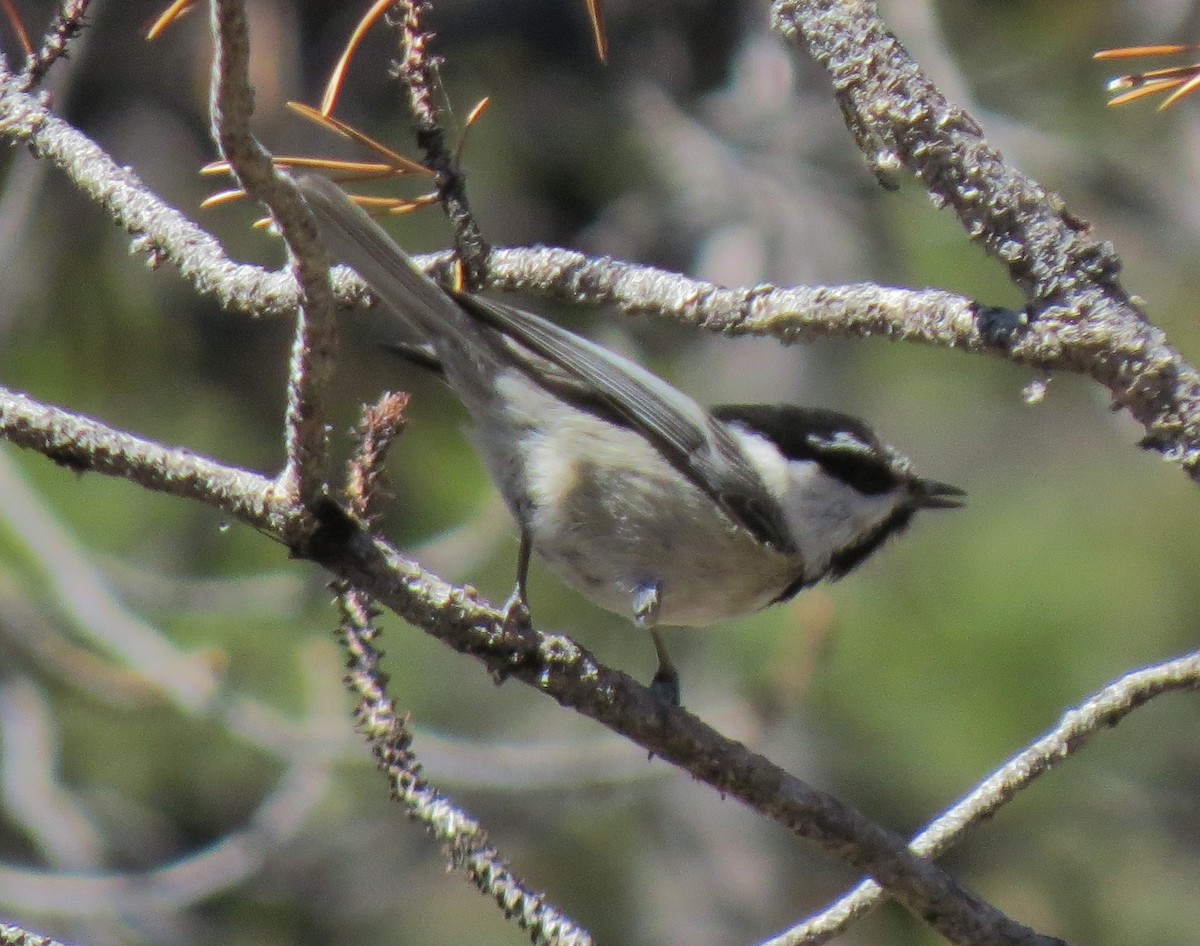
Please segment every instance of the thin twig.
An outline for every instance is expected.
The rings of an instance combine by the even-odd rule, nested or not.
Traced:
[[[290,362],[285,436],[287,461],[277,483],[284,496],[296,497],[304,506],[312,506],[324,493],[327,473],[325,403],[333,372],[337,337],[336,304],[329,284],[327,259],[317,237],[314,223],[289,180],[276,172],[269,154],[252,135],[249,122],[253,112],[253,92],[249,76],[250,44],[243,0],[212,0],[215,59],[212,80],[212,129],[223,155],[248,195],[267,204],[291,254],[293,270],[303,293]]]
[[[356,433],[357,447],[350,463],[347,487],[348,511],[359,522],[369,527],[381,513],[381,507],[389,496],[384,461],[392,444],[402,431],[406,422],[405,411],[409,401],[408,394],[385,392],[375,404],[365,410]]]
[[[490,248],[471,211],[466,192],[465,175],[456,155],[447,142],[445,121],[439,102],[442,92],[438,71],[438,60],[429,50],[433,34],[423,28],[422,17],[427,7],[419,0],[398,0],[393,6],[392,18],[400,30],[400,56],[395,72],[407,90],[410,112],[414,120],[418,145],[425,155],[423,163],[434,173],[439,199],[453,225],[456,252],[464,267],[468,287],[479,287],[484,280]]]
[[[26,67],[23,77],[25,81],[25,91],[32,90],[40,84],[49,70],[58,60],[67,56],[70,44],[81,35],[91,0],[63,0],[51,26],[43,38],[43,44],[40,50],[32,56]]]
[[[365,535],[333,507],[322,509],[315,533],[291,551],[325,566],[337,576],[457,650],[480,659],[495,675],[516,677],[568,707],[598,721],[795,833],[814,841],[845,862],[875,877],[902,903],[957,944],[1050,944],[1058,941],[1035,934],[966,891],[939,867],[912,854],[902,839],[835,798],[804,783],[746,747],[725,737],[681,708],[666,712],[650,691],[625,674],[606,668],[566,636],[506,625],[502,613],[473,594],[425,572],[379,538]],[[0,389],[0,433],[74,467],[129,478],[147,487],[199,499],[281,538],[297,534],[287,517],[301,514],[290,506],[282,513],[260,476],[218,467],[207,460],[161,447]],[[181,479],[177,466],[186,459],[205,473]],[[30,429],[33,418],[46,418],[45,430]]]
[[[1167,343],[1164,333],[1151,325],[1118,280],[1120,262],[1111,244],[1094,237],[1089,224],[1066,209],[1062,200],[1013,168],[987,142],[978,123],[965,110],[948,102],[884,25],[872,0],[775,0],[772,11],[775,28],[793,43],[806,49],[830,74],[835,95],[860,148],[874,161],[907,167],[925,186],[936,204],[952,208],[966,232],[1007,268],[1011,280],[1030,299],[1030,331],[1013,331],[1003,346],[1018,360],[1047,362],[1049,356],[1060,367],[1086,374],[1109,389],[1115,407],[1126,409],[1147,429],[1143,444],[1181,464],[1192,479],[1200,483],[1200,374]]]
[[[377,634],[368,597],[361,592],[342,586],[338,591],[343,615],[338,635],[350,656],[346,684],[359,699],[355,712],[358,728],[370,744],[379,768],[388,776],[393,795],[409,814],[445,845],[451,868],[462,870],[481,892],[495,900],[507,917],[530,934],[536,946],[592,946],[592,937],[514,875],[477,821],[426,782],[412,749],[407,717],[398,713],[386,687],[386,679],[379,667],[380,653],[373,644]]]
[[[911,840],[911,850],[925,857],[937,857],[958,843],[973,827],[995,815],[996,811],[1032,782],[1085,747],[1095,735],[1114,726],[1132,712],[1160,694],[1200,688],[1200,651],[1126,674],[1065,713],[1055,728],[1015,755]],[[775,938],[765,942],[761,946],[819,946],[844,932],[850,923],[886,901],[889,896],[874,881],[866,880],[826,909]]]

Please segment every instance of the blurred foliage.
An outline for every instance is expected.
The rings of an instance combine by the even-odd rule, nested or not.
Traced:
[[[1024,402],[1030,371],[978,357],[843,340],[784,350],[773,342],[712,340],[663,325],[558,310],[705,399],[791,398],[861,414],[929,474],[970,491],[965,512],[930,516],[851,578],[724,630],[671,636],[690,709],[901,831],[913,831],[1084,696],[1124,671],[1195,647],[1200,547],[1195,489],[1179,471],[1134,448],[1140,430],[1079,378],[1052,377],[1043,404]],[[279,759],[228,731],[246,696],[295,720],[320,721],[334,781],[310,816],[242,881],[184,910],[102,911],[80,918],[4,904],[22,923],[86,943],[520,943],[526,938],[456,876],[445,876],[438,847],[406,821],[352,738],[323,574],[213,512],[2,448],[127,608],[179,647],[223,666],[222,696],[209,714],[79,688],[71,663],[30,654],[16,608],[0,603],[0,689],[28,679],[45,695],[59,751],[58,773],[100,838],[98,860],[79,864],[41,845],[15,812],[0,820],[3,862],[34,867],[152,872],[243,829],[283,774]],[[768,31],[763,0],[607,1],[611,65],[596,64],[581,3],[570,0],[435,0],[433,14],[449,100],[461,114],[485,93],[493,102],[467,147],[470,196],[486,234],[498,244],[556,243],[738,284],[867,281],[947,287],[995,304],[1020,304],[1002,271],[909,181],[897,195],[880,191],[854,150],[819,69],[792,57]],[[393,693],[427,732],[427,774],[480,817],[521,874],[605,942],[749,943],[791,923],[854,879],[840,865],[628,747],[628,777],[544,788],[489,786],[490,769],[470,759],[512,742],[576,743],[622,753],[614,738],[514,683],[496,689],[479,666],[385,616]],[[1126,263],[1126,283],[1187,358],[1200,358],[1197,184],[1200,179],[1200,98],[1160,115],[1149,103],[1106,111],[1097,47],[1200,38],[1200,19],[1188,3],[1109,1],[892,3],[882,11],[931,76],[979,117],[994,144],[1113,240]],[[0,158],[5,192],[33,189],[28,220],[0,275],[0,375],[4,383],[149,437],[269,473],[279,468],[289,325],[219,312],[169,270],[148,272],[121,232],[56,174],[12,150]],[[1191,943],[1200,924],[1200,709],[1178,695],[1150,705],[1019,798],[946,861],[966,882],[1020,919],[1076,943]],[[181,21],[153,46],[139,39],[159,3],[99,4],[85,43],[52,78],[55,108],[222,239],[235,257],[277,266],[283,256],[272,238],[248,229],[252,208],[196,209],[206,190],[208,40],[202,14]],[[412,389],[411,425],[394,451],[387,533],[444,575],[503,600],[516,546],[460,429],[463,415],[445,392],[397,367],[377,346],[387,332],[362,316],[347,319],[334,410],[336,450],[345,454],[359,407],[387,387]],[[259,137],[280,153],[342,148],[283,110],[285,99],[313,101],[364,3],[254,2]],[[533,613],[644,680],[653,668],[649,642],[534,569]],[[379,27],[359,54],[339,114],[411,154],[399,89],[385,74],[393,37]],[[16,595],[68,640],[78,640],[44,565],[10,528],[0,529],[0,595]],[[933,938],[895,907],[852,931],[845,942],[927,943]],[[417,252],[446,245],[448,225],[428,210],[395,223],[396,236]],[[18,2],[32,31],[49,17],[49,3]]]

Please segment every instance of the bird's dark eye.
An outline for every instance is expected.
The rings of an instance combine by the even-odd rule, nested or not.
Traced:
[[[876,495],[893,489],[898,483],[898,478],[889,459],[874,438],[868,439],[855,431],[842,429],[821,434],[810,434],[808,438],[810,449],[809,458],[817,462],[825,473],[845,483],[864,495]]]
[[[893,489],[897,484],[897,478],[889,464],[869,455],[865,451],[842,448],[835,448],[817,452],[814,458],[825,472],[865,495],[877,495]]]
[[[899,484],[900,478],[892,468],[892,458],[866,424],[848,415],[826,410],[791,406],[728,405],[712,409],[714,416],[723,421],[737,425],[772,442],[788,459],[814,461],[827,474],[865,495],[874,495],[887,492]]]

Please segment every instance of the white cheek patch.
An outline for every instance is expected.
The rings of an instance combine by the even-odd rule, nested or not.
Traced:
[[[778,448],[765,437],[731,425],[730,429],[743,453],[774,497],[781,502],[785,500],[789,487],[788,462]]]
[[[896,489],[874,495],[865,495],[839,480],[824,473],[815,461],[791,461],[789,470],[792,486],[785,507],[785,515],[796,536],[809,573],[823,572],[836,552],[853,543],[888,518],[899,504],[902,492]]]
[[[742,450],[783,508],[786,521],[805,564],[805,571],[812,579],[825,573],[834,554],[857,541],[889,517],[902,500],[902,490],[894,489],[874,495],[868,495],[825,473],[815,460],[787,460],[772,441],[760,435],[734,427],[733,431]]]

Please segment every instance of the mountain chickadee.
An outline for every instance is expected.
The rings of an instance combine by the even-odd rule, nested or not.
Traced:
[[[310,174],[297,181],[331,256],[352,266],[400,322],[408,340],[396,349],[441,372],[474,421],[473,443],[521,530],[516,589],[506,611],[509,619],[528,620],[525,589],[530,551],[536,551],[566,582],[603,608],[626,616],[650,631],[660,660],[653,687],[662,702],[678,704],[680,684],[656,630],[658,626],[705,626],[780,603],[818,580],[841,578],[909,523],[916,510],[959,507],[962,490],[914,475],[910,462],[882,443],[861,420],[830,411],[792,406],[734,405],[706,409],[649,371],[536,315],[465,293],[444,290],[419,271],[395,242],[333,183]]]

